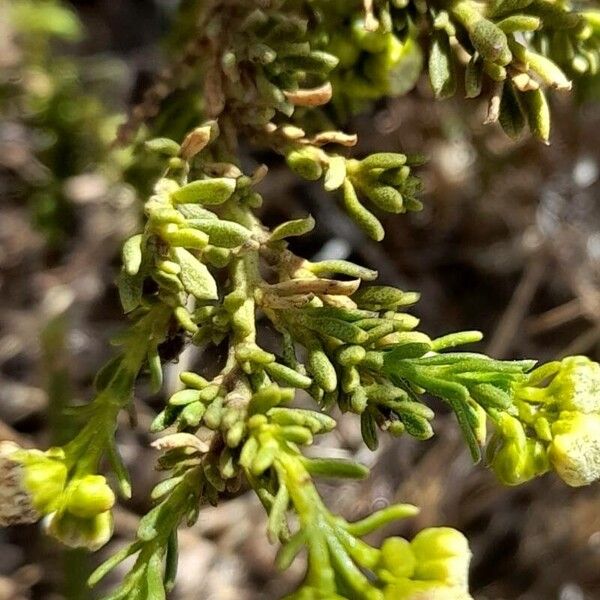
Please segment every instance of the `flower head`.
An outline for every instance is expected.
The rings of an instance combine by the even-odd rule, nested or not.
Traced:
[[[56,448],[44,451],[24,449],[11,442],[1,442],[0,447],[0,526],[22,523],[31,523],[55,509],[64,488],[67,476],[67,471],[62,450]]]
[[[108,542],[112,534],[113,528],[113,519],[110,510],[99,513],[89,517],[78,517],[67,510],[53,513],[49,515],[44,525],[46,533],[57,539],[67,546],[75,548],[82,547],[94,551],[98,549]]]
[[[385,582],[384,595],[385,600],[471,600],[468,590],[468,571],[471,554],[467,541],[463,534],[452,528],[441,527],[424,529],[410,542],[402,538],[394,537],[387,539],[381,547],[381,556],[378,572],[379,577]]]
[[[552,396],[561,410],[576,411],[589,414],[593,413],[600,414],[600,365],[584,356],[573,356],[562,359],[560,370],[547,388],[548,394]]]
[[[568,485],[576,487],[587,485],[600,478],[600,415],[565,411],[560,414],[560,418],[552,425],[553,438],[548,449],[548,456],[555,471]]]
[[[412,541],[411,546],[417,559],[417,567],[415,571],[415,578],[427,581],[435,581],[464,592],[468,592],[468,571],[471,555],[467,540],[463,534],[457,530],[446,527],[424,529],[418,533]]]
[[[502,413],[499,418],[496,431],[487,449],[488,459],[490,466],[500,481],[506,485],[518,485],[546,472],[549,467],[545,448],[542,442],[534,438],[527,437],[522,422],[506,413]]]
[[[63,449],[52,448],[45,452],[21,448],[17,445],[9,442],[2,442],[0,448],[0,526],[22,523],[33,523],[47,515],[45,526],[47,532],[69,546],[96,549],[108,541],[112,532],[112,517],[110,511],[115,501],[115,496],[103,476],[90,474],[77,476],[68,481],[68,470]]]

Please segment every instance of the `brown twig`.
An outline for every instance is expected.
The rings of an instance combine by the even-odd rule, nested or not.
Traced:
[[[547,263],[547,255],[544,248],[540,248],[531,258],[511,299],[503,314],[487,348],[486,352],[496,358],[503,358],[508,352],[515,335],[523,321],[532,300],[543,278]]]

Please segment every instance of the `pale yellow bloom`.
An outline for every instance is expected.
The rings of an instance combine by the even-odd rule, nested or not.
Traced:
[[[92,517],[82,518],[65,511],[49,514],[44,524],[45,532],[71,548],[83,547],[93,551],[98,549],[108,542],[112,535],[113,527],[113,519],[110,510],[100,513]]]
[[[552,395],[561,410],[577,411],[584,413],[600,413],[600,365],[584,356],[572,356],[561,360],[561,367],[559,372],[548,387],[548,393]]]
[[[67,482],[68,471],[63,450],[59,448],[52,448],[46,452],[24,449],[13,443],[1,442],[0,447],[0,526],[36,522],[46,515],[45,524],[46,532],[71,547],[84,547],[94,550],[105,544],[112,534],[112,517],[110,511],[115,502],[115,496],[102,475],[84,475]]]
[[[402,538],[391,538],[385,541],[381,548],[382,552],[378,573],[381,580],[385,582],[384,595],[385,600],[472,600],[468,590],[468,572],[471,553],[465,536],[455,529],[442,527],[425,529],[418,533],[410,543]]]
[[[560,414],[560,418],[552,425],[553,440],[549,446],[548,455],[553,467],[557,473],[568,485],[576,487],[590,484],[600,478],[600,415],[565,411]]]
[[[67,473],[62,450],[54,448],[46,452],[24,449],[11,442],[1,442],[0,450],[0,526],[22,523],[31,523],[37,521],[41,516],[54,510],[57,506],[65,485]]]

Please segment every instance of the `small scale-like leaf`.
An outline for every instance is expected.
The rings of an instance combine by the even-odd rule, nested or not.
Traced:
[[[484,408],[493,408],[505,410],[510,406],[512,400],[509,394],[503,390],[493,385],[487,383],[483,383],[472,387],[470,390],[474,400]]]
[[[359,344],[364,343],[368,337],[367,333],[352,323],[338,319],[326,317],[312,316],[308,314],[298,313],[294,315],[298,322],[317,333],[335,338],[348,343]]]
[[[204,414],[206,411],[206,405],[200,402],[193,402],[193,403],[186,405],[180,414],[179,421],[180,429],[191,427],[198,427]]]
[[[191,203],[189,204],[178,204],[177,209],[186,219],[211,219],[215,220],[219,218],[215,213],[203,207],[198,204]]]
[[[131,497],[131,492],[132,490],[130,477],[128,472],[119,453],[115,443],[111,440],[107,445],[107,458],[116,477],[120,492],[123,498],[128,499]]]
[[[475,343],[481,341],[483,338],[483,334],[478,331],[463,331],[461,332],[452,333],[432,340],[431,344],[431,348],[434,352],[438,352],[461,345]]]
[[[142,544],[139,540],[126,546],[113,554],[104,562],[98,567],[94,571],[90,576],[88,580],[88,585],[91,587],[95,586],[100,581],[112,570],[118,565],[130,556],[138,552]]]
[[[378,184],[372,185],[364,185],[361,183],[359,188],[375,206],[384,211],[397,214],[405,211],[403,197],[398,190],[391,186]]]
[[[343,198],[345,208],[352,219],[367,235],[376,241],[380,241],[384,239],[385,232],[381,223],[370,211],[363,206],[359,200],[354,187],[348,178],[346,178],[343,185]]]
[[[160,528],[160,524],[161,517],[164,517],[163,510],[163,505],[161,504],[153,508],[140,519],[137,532],[137,535],[140,540],[149,541],[155,538],[158,534]]]
[[[522,10],[528,7],[532,4],[534,0],[495,0],[491,4],[491,13],[495,16],[504,14],[515,11]]]
[[[209,383],[206,379],[197,373],[188,371],[184,371],[179,374],[179,377],[182,383],[188,387],[191,387],[200,390],[207,386]]]
[[[536,31],[541,27],[542,21],[539,17],[531,15],[521,14],[514,14],[498,22],[497,25],[504,33],[511,33],[531,31]]]
[[[123,245],[122,254],[123,266],[128,275],[133,276],[137,274],[140,268],[142,261],[142,244],[143,238],[142,234],[138,234],[129,238]]]
[[[305,544],[308,532],[303,529],[301,529],[296,533],[283,545],[281,547],[277,555],[276,561],[277,567],[281,570],[285,570],[290,566],[297,555]]]
[[[176,488],[183,479],[183,476],[178,476],[169,478],[158,483],[153,489],[151,493],[151,498],[156,501],[169,493]]]
[[[419,298],[419,294],[414,292],[405,292],[397,288],[389,286],[368,286],[362,288],[353,294],[353,299],[358,305],[367,309],[377,310],[386,309],[392,309],[400,307],[409,306],[417,302]]]
[[[169,231],[162,234],[162,237],[166,242],[172,246],[202,250],[206,247],[209,241],[209,236],[203,232],[191,227],[186,227],[173,231]]]
[[[178,564],[178,547],[179,549],[178,540],[178,535],[177,530],[175,527],[170,534],[168,540],[165,560],[164,587],[166,592],[170,592],[174,588],[177,574]]]
[[[557,64],[545,56],[528,50],[525,55],[526,60],[531,70],[540,78],[542,82],[549,86],[557,89],[570,90],[572,86],[571,82]]]
[[[223,203],[229,199],[235,191],[236,185],[236,179],[225,177],[194,181],[171,193],[171,198],[176,204],[197,203],[208,205],[218,205]]]
[[[181,267],[180,278],[186,291],[200,300],[216,300],[218,297],[218,291],[216,283],[206,266],[200,262],[197,258],[188,251],[183,248],[176,248],[174,251],[177,261]]]
[[[466,98],[475,98],[479,96],[482,90],[483,76],[483,68],[482,61],[476,52],[473,54],[467,65],[465,72],[465,92]]]
[[[276,495],[269,511],[268,528],[268,533],[270,541],[274,543],[278,540],[282,532],[287,531],[286,514],[289,502],[289,493],[287,488],[284,484],[280,484]]]
[[[337,375],[334,367],[324,351],[319,348],[314,348],[309,351],[308,356],[307,365],[310,372],[314,377],[315,381],[321,388],[327,392],[331,392],[335,390],[337,386]]]
[[[174,141],[168,138],[157,138],[146,141],[144,145],[149,151],[156,152],[168,156],[177,156],[180,150],[180,145]]]
[[[527,117],[527,121],[532,134],[548,145],[551,129],[551,118],[550,111],[546,95],[541,89],[524,92],[521,96],[523,105]]]
[[[163,578],[163,565],[161,557],[158,551],[151,556],[146,568],[146,596],[145,600],[166,600],[166,593]]]
[[[269,409],[268,415],[271,420],[276,423],[284,426],[293,425],[299,425],[308,427],[313,434],[331,431],[335,428],[336,423],[334,419],[323,413],[304,409],[276,408]]]
[[[315,221],[313,217],[309,215],[309,216],[303,219],[292,220],[281,224],[274,228],[269,238],[270,243],[271,242],[282,240],[288,237],[300,236],[312,231],[315,225]]]
[[[416,516],[419,512],[419,508],[413,505],[407,504],[397,504],[382,509],[371,514],[364,519],[350,523],[346,527],[347,531],[352,535],[358,537],[362,537],[379,529],[392,522],[403,519]]]
[[[97,373],[94,379],[94,387],[97,392],[103,391],[110,383],[116,375],[118,371],[122,366],[123,359],[123,355],[121,354],[115,356],[102,367]]]
[[[505,33],[496,25],[492,22],[484,18],[481,18],[475,22],[470,24],[469,31],[471,40],[475,48],[483,58],[492,63],[502,66],[508,65],[512,58],[512,54],[508,45],[508,40]]]
[[[291,368],[276,362],[272,362],[264,366],[266,372],[278,382],[296,388],[305,389],[309,387],[312,382],[311,378]]]
[[[164,430],[172,424],[175,420],[180,409],[173,407],[168,406],[160,412],[154,419],[151,424],[150,429],[151,433],[157,433]]]
[[[257,454],[259,447],[258,442],[255,437],[250,437],[245,443],[240,454],[239,463],[242,467],[249,470]]]
[[[272,465],[279,448],[280,447],[276,444],[264,444],[260,446],[252,462],[251,469],[252,474],[256,476],[262,475]]]
[[[426,440],[431,438],[434,433],[430,423],[427,419],[413,412],[405,412],[403,411],[399,413],[399,417],[404,426],[408,434],[420,440]]]
[[[502,128],[507,135],[514,139],[518,138],[525,126],[526,122],[525,116],[513,85],[507,81],[504,86],[500,106],[499,121]]]
[[[346,157],[336,155],[330,157],[327,165],[327,169],[324,180],[324,186],[325,190],[330,191],[336,190],[342,186],[346,176]]]
[[[432,36],[428,66],[429,79],[436,98],[446,98],[454,95],[456,88],[456,81],[454,61],[448,35],[443,31],[435,31]]]
[[[357,414],[361,414],[366,408],[368,404],[368,397],[363,387],[361,386],[354,390],[350,396],[350,405],[349,409],[353,412]]]
[[[362,412],[360,421],[361,427],[361,432],[364,442],[371,451],[375,451],[378,447],[379,443],[377,433],[377,425],[371,409],[368,409]]]
[[[384,152],[380,152],[372,154],[360,161],[360,170],[383,169],[387,170],[390,169],[397,169],[404,166],[406,163],[407,159],[406,155],[400,153]]]
[[[200,391],[193,389],[184,389],[179,391],[172,395],[168,402],[169,404],[174,406],[185,405],[199,400]]]
[[[235,248],[245,243],[252,235],[251,231],[235,222],[222,219],[188,219],[187,224],[191,227],[199,230],[207,234],[209,243],[215,246],[225,248]]]
[[[129,313],[139,306],[141,302],[143,290],[143,279],[139,274],[133,275],[128,274],[123,267],[117,279],[118,290],[121,304],[125,313]]]
[[[330,458],[308,458],[304,460],[304,464],[307,470],[312,476],[319,477],[344,478],[347,479],[363,479],[367,477],[369,473],[369,469],[365,466],[351,460]]]
[[[156,393],[161,389],[163,380],[163,374],[160,356],[155,346],[148,349],[147,360],[148,368],[150,373],[151,387],[151,392]]]

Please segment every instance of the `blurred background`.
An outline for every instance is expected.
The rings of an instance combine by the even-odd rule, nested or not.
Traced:
[[[126,150],[110,150],[117,127],[168,61],[169,45],[161,44],[174,14],[175,1],[127,0],[83,0],[71,2],[72,13],[49,3],[43,11],[24,1],[20,11],[9,11],[10,0],[0,3],[0,438],[43,447],[69,439],[72,426],[60,411],[68,403],[88,400],[94,372],[110,355],[109,338],[124,326],[114,282],[122,239],[139,226],[141,201],[151,182],[152,167],[141,169]],[[318,228],[294,247],[305,256],[348,258],[379,270],[383,282],[423,293],[415,311],[432,337],[459,329],[481,329],[487,336],[479,348],[500,358],[535,357],[543,361],[579,352],[600,360],[600,82],[592,82],[571,95],[553,95],[553,141],[549,148],[529,138],[510,142],[498,128],[481,126],[486,108],[479,101],[433,101],[425,80],[406,97],[382,103],[347,127],[359,133],[358,153],[387,150],[425,153],[429,162],[419,171],[425,183],[423,212],[386,219],[387,237],[381,245],[367,240],[327,194],[296,179],[276,157],[254,153],[252,159],[274,165],[262,188],[266,200],[262,216],[267,225],[313,213]],[[439,406],[432,441],[386,440],[375,454],[364,449],[355,419],[341,418],[339,432],[321,442],[331,454],[354,457],[374,469],[366,483],[321,487],[330,504],[350,519],[397,500],[421,505],[420,517],[386,532],[408,536],[421,527],[444,524],[460,528],[469,537],[474,554],[471,577],[473,593],[478,600],[594,600],[600,598],[600,485],[573,491],[550,476],[518,488],[502,488],[482,465],[473,466],[452,418]],[[92,567],[134,535],[138,518],[148,509],[148,493],[157,480],[147,427],[165,396],[152,396],[142,382],[135,400],[139,421],[132,427],[124,414],[118,442],[134,482],[134,498],[117,509],[115,539],[96,556],[59,548],[34,526],[0,531],[0,600],[95,598],[84,582]],[[197,525],[181,532],[180,572],[174,600],[272,600],[284,594],[303,573],[300,561],[282,575],[273,568],[275,549],[266,542],[263,510],[249,493],[202,512]],[[201,366],[202,356],[189,351],[180,359],[188,365]],[[167,394],[178,366],[166,374]]]

